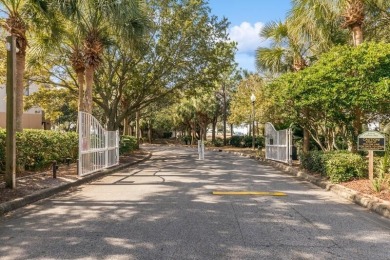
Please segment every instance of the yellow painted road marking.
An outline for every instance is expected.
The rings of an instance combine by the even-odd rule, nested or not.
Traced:
[[[213,191],[212,194],[215,195],[249,195],[268,196],[286,196],[288,195],[282,192],[268,192],[250,191]]]

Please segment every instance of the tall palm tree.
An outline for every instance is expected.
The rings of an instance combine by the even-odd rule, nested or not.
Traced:
[[[288,20],[291,26],[291,33],[299,36],[306,41],[306,44],[313,46],[318,44],[320,52],[325,51],[337,43],[344,43],[350,41],[345,33],[340,29],[348,28],[352,35],[352,44],[356,46],[360,45],[363,41],[364,32],[369,33],[370,29],[362,30],[368,13],[371,18],[376,18],[378,12],[387,13],[390,6],[389,1],[383,0],[292,0],[292,8],[289,13]],[[355,138],[361,132],[362,126],[361,121],[362,113],[360,108],[356,107],[354,110],[355,119],[353,123]],[[356,146],[355,142],[351,141],[350,145],[350,150],[355,150]],[[375,21],[370,24],[375,26],[379,23]]]
[[[29,46],[28,41],[28,34],[35,33],[50,35],[54,32],[50,31],[56,26],[55,19],[50,13],[48,6],[48,1],[40,0],[0,0],[0,13],[3,13],[2,17],[6,18],[0,18],[0,25],[5,28],[9,34],[15,35],[16,39],[17,54],[16,55],[16,90],[15,94],[16,98],[16,131],[22,131],[23,102],[24,88],[24,78],[26,59],[27,47]]]
[[[335,44],[343,44],[347,41],[346,34],[341,29],[347,27],[352,34],[352,42],[355,47],[363,42],[364,33],[370,34],[371,27],[364,30],[363,25],[367,25],[376,26],[379,21],[369,24],[366,23],[366,17],[373,19],[378,19],[378,14],[383,13],[388,15],[390,5],[389,1],[385,0],[292,0],[292,7],[288,14],[288,19],[291,26],[291,33],[295,35],[299,34],[304,37],[309,44],[319,46],[321,51],[326,51]],[[390,21],[390,14],[388,18]]]
[[[76,36],[78,44],[72,47],[73,52],[71,58],[72,64],[78,76],[79,92],[79,98],[83,100],[79,102],[79,109],[88,113],[92,113],[92,95],[93,89],[94,73],[101,63],[103,50],[107,47],[115,40],[123,44],[130,44],[131,46],[138,47],[148,29],[150,22],[144,10],[143,1],[133,0],[124,0],[120,1],[112,0],[58,0],[56,5],[72,27],[73,36]],[[83,87],[85,81],[85,91]],[[84,81],[82,76],[84,73]]]
[[[313,53],[312,46],[305,43],[300,36],[302,35],[295,35],[290,32],[290,27],[289,21],[283,22],[272,22],[268,24],[261,30],[260,35],[263,38],[271,40],[271,48],[259,48],[256,52],[256,64],[259,69],[269,71],[273,73],[296,72],[305,69],[309,63],[310,57]],[[309,149],[309,145],[310,135],[309,130],[304,126],[304,138],[303,149],[306,153]],[[301,111],[307,119],[308,110]]]
[[[344,7],[342,10],[342,16],[344,20],[343,26],[349,29],[352,33],[353,41],[353,46],[357,46],[364,42],[363,41],[363,30],[362,26],[365,18],[365,6],[363,0],[348,0],[344,3]]]
[[[307,66],[308,60],[309,48],[303,44],[300,43],[297,38],[290,34],[288,23],[276,22],[270,22],[264,26],[260,33],[260,37],[271,40],[271,47],[261,47],[256,50],[256,65],[259,70],[266,71],[273,73],[282,73],[290,71],[298,71],[303,69]]]

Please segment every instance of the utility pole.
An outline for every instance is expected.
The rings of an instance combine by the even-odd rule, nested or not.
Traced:
[[[16,110],[15,101],[16,75],[16,39],[14,35],[6,36],[7,62],[7,74],[6,93],[7,97],[6,106],[6,172],[5,177],[6,187],[13,189],[16,187],[16,154],[15,119]]]

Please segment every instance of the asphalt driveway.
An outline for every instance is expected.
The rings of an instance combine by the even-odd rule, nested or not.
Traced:
[[[389,259],[390,237],[390,221],[355,205],[309,183],[303,182],[254,160],[225,153],[206,152],[204,161],[197,160],[197,149],[171,146],[147,146],[154,153],[150,160],[108,176],[70,192],[58,195],[18,210],[0,220],[0,259],[7,259]],[[212,191],[242,191],[283,192],[288,196],[212,195]]]

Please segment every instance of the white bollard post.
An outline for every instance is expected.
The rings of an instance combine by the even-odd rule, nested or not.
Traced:
[[[204,145],[203,140],[198,140],[198,148],[199,160],[204,160]]]

